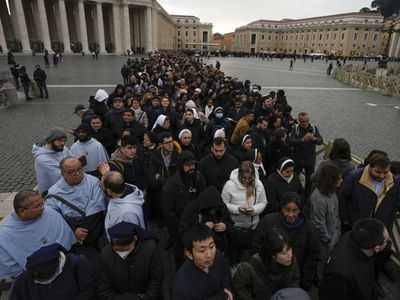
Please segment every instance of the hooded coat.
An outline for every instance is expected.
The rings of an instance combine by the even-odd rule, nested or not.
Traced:
[[[197,224],[204,224],[207,222],[211,222],[215,224],[220,223],[224,223],[226,226],[226,231],[222,232],[213,231],[217,248],[223,253],[227,250],[227,235],[233,226],[233,222],[229,212],[225,204],[222,200],[220,193],[214,186],[208,186],[199,196],[196,200],[188,204],[183,212],[179,225],[179,236],[181,237],[186,229]],[[182,246],[181,253],[183,253],[183,243]]]
[[[34,144],[32,148],[32,153],[34,157],[34,161],[36,178],[37,183],[39,192],[47,192],[50,187],[58,181],[61,177],[61,171],[59,165],[61,160],[67,157],[72,155],[69,150],[65,145],[63,151],[59,152],[54,150],[49,149],[39,144]]]
[[[192,153],[184,151],[179,157],[177,165],[177,171],[173,176],[168,179],[163,188],[162,197],[162,208],[165,221],[170,233],[178,233],[178,225],[182,214],[185,208],[189,203],[198,198],[199,194],[205,189],[205,180],[202,174],[196,170],[190,175],[185,174],[183,168],[184,162],[188,160],[196,161],[196,159]]]

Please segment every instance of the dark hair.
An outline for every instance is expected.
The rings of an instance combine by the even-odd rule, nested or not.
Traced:
[[[99,119],[103,124],[103,120],[102,117],[101,117],[97,115],[93,115],[90,120],[91,121],[94,119]]]
[[[278,97],[276,98],[281,98],[285,96],[285,91],[281,89],[279,91],[278,89],[276,96]]]
[[[18,210],[22,208],[25,209],[29,206],[30,199],[35,196],[39,195],[38,191],[35,191],[30,189],[26,189],[19,192],[15,195],[13,203],[14,210],[18,215]]]
[[[270,144],[274,145],[278,143],[282,140],[286,133],[284,129],[280,128],[278,128],[274,130],[273,134],[270,139],[269,142]]]
[[[380,221],[376,219],[372,218],[365,218],[357,221],[353,226],[351,233],[351,238],[356,244],[356,245],[362,249],[367,250],[384,243],[384,233],[385,225]]]
[[[125,183],[123,175],[120,172],[116,171],[109,171],[104,175],[104,179],[103,183],[104,187],[109,189],[113,192],[119,194],[123,193],[125,190]]]
[[[298,115],[298,117],[302,116],[303,117],[308,117],[308,113],[306,112],[300,112]]]
[[[377,154],[373,154],[369,159],[369,164],[371,168],[376,166],[380,168],[388,168],[386,167],[390,166],[390,160],[387,155],[379,153],[375,153]]]
[[[289,203],[294,203],[300,210],[302,209],[302,205],[301,196],[296,193],[297,192],[287,191],[282,196],[280,200],[280,207],[282,207]]]
[[[390,172],[394,175],[400,174],[400,161],[391,161],[390,168]]]
[[[247,116],[251,114],[254,114],[254,111],[252,110],[247,110],[245,113],[246,117]]]
[[[344,139],[342,138],[338,138],[334,140],[331,152],[329,154],[329,159],[333,160],[338,159],[342,159],[351,160],[351,155],[350,146],[348,142]]]
[[[136,146],[138,142],[135,136],[131,135],[121,136],[121,147],[125,147],[129,145],[132,146]]]
[[[259,116],[256,121],[256,124],[259,124],[263,122],[264,121],[268,122],[268,118],[264,116]]]
[[[227,144],[227,143],[225,139],[221,137],[217,137],[213,139],[211,144],[212,146],[216,145],[218,146],[223,144],[226,148]]]
[[[332,194],[336,192],[336,186],[338,181],[341,177],[341,173],[339,168],[336,165],[332,164],[327,164],[323,166],[322,167],[318,173],[316,180],[316,186],[321,193],[327,196],[329,196]]]
[[[184,233],[183,236],[183,242],[185,250],[190,251],[193,249],[193,243],[197,241],[203,241],[211,237],[214,239],[214,235],[212,231],[207,225],[203,224],[198,224],[188,228]]]
[[[282,251],[285,245],[289,248],[291,248],[290,240],[286,233],[282,230],[278,228],[271,228],[265,233],[262,245],[259,251],[259,254],[263,261],[264,262],[271,262],[274,256]]]
[[[372,155],[377,154],[383,154],[387,156],[387,153],[383,151],[375,149],[373,150],[372,150],[364,160],[364,164],[365,166],[369,164],[369,161]]]
[[[172,134],[168,131],[161,131],[157,136],[159,142],[162,143],[164,142],[164,138],[165,139],[172,137]]]

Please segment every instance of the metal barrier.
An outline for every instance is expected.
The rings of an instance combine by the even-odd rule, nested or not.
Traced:
[[[336,68],[333,74],[334,78],[339,80],[346,84],[364,89],[367,89],[380,92],[386,95],[392,96],[395,95],[400,96],[400,81],[398,77],[382,76],[377,76],[373,74],[363,71],[357,68],[352,71],[345,68]]]

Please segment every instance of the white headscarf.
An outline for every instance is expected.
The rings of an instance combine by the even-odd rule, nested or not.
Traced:
[[[151,131],[155,131],[154,130],[157,126],[158,125],[162,127],[163,127],[164,123],[166,122],[164,121],[168,118],[166,116],[161,114],[162,115],[159,115],[156,121],[153,126]]]
[[[181,130],[178,136],[179,140],[181,138],[182,134],[186,132],[190,134],[191,137],[192,135],[191,131],[187,129],[182,129],[184,130]]]
[[[225,132],[224,128],[222,128],[217,130],[216,130],[213,137],[214,138],[220,137],[219,136],[222,132],[225,133]]]

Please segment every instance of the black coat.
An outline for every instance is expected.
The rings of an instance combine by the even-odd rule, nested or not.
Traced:
[[[299,227],[293,230],[288,230],[284,223],[284,220],[281,213],[271,213],[263,217],[253,233],[252,252],[255,253],[261,248],[264,235],[268,229],[275,227],[287,232],[290,239],[292,248],[298,264],[301,276],[301,286],[306,289],[310,288],[314,278],[315,273],[319,260],[320,247],[319,240],[311,223],[306,218],[304,221]]]
[[[290,146],[282,142],[279,142],[275,144],[268,143],[265,148],[265,150],[263,154],[263,163],[265,170],[268,176],[270,174],[276,169],[277,163],[280,159],[284,157],[288,157],[291,158],[292,156]]]
[[[215,159],[214,155],[210,154],[206,156],[200,160],[198,165],[199,171],[203,174],[206,181],[206,185],[213,185],[221,192],[225,184],[229,179],[231,172],[235,169],[239,167],[239,164],[236,158],[231,155],[227,153],[219,160]]]
[[[115,129],[117,125],[123,121],[123,117],[124,109],[116,110],[113,107],[105,116],[105,122],[104,127],[114,130],[114,127]]]
[[[224,288],[230,288],[231,284],[230,273],[225,261],[224,256],[217,250],[213,265],[209,269],[208,273],[207,273],[196,266],[191,260],[187,260],[178,271],[171,285],[171,300],[212,300],[223,300],[227,299],[227,295],[223,292]],[[221,295],[219,297],[215,295]]]
[[[112,152],[114,152],[115,148],[115,141],[112,132],[109,128],[103,127],[98,130],[99,131],[94,131],[92,128],[89,135],[94,138],[100,142],[103,145],[107,152],[110,157]]]
[[[215,242],[217,247],[221,252],[225,252],[227,249],[227,235],[233,227],[233,223],[228,209],[222,199],[219,191],[213,186],[208,186],[199,196],[197,199],[189,203],[184,210],[179,223],[179,237],[182,237],[185,230],[190,227],[200,223],[204,224],[207,222],[211,222],[215,224],[220,223],[224,223],[226,226],[226,231],[222,232],[213,231],[215,238]],[[180,243],[181,247],[179,253],[183,253],[183,243]],[[177,241],[181,242],[181,240]]]
[[[335,247],[325,267],[322,280],[321,279],[319,290],[319,298],[325,300],[377,300],[378,298],[374,289],[375,284],[374,277],[374,270],[373,257],[366,256],[355,244],[351,238],[351,231],[344,234]]]
[[[290,183],[284,180],[278,173],[278,171],[276,171],[269,175],[266,180],[266,195],[268,200],[268,204],[267,208],[268,212],[276,212],[280,210],[280,201],[283,195],[288,191],[295,192],[301,196],[303,196],[304,190],[299,177],[296,173],[293,173],[293,177]]]
[[[161,190],[167,179],[173,175],[176,171],[177,166],[176,166],[179,154],[174,148],[171,159],[168,169],[165,165],[161,153],[162,149],[160,149],[150,155],[150,160],[148,176],[149,182],[150,187],[154,190]],[[157,180],[156,177],[157,172],[160,175]]]
[[[66,261],[62,273],[50,284],[36,284],[28,271],[23,272],[15,281],[13,287],[10,298],[12,300],[35,300],[39,299],[48,300],[55,300],[88,299],[95,299],[95,294],[96,284],[95,275],[91,266],[85,257],[71,254],[66,254]]]
[[[323,143],[323,139],[321,136],[317,127],[311,124],[309,124],[308,128],[304,129],[297,125],[293,127],[290,137],[290,143],[293,148],[293,157],[295,162],[300,166],[314,166],[316,161],[316,145],[320,145]],[[302,138],[305,136],[308,131],[313,132],[317,140],[313,141],[302,142]]]
[[[147,130],[144,126],[144,125],[134,120],[133,122],[129,123],[127,123],[122,120],[121,122],[117,123],[115,127],[114,128],[114,136],[118,138],[120,138],[123,132],[123,131],[128,130],[131,132],[131,135],[135,136],[139,143],[143,142],[143,137],[146,132],[147,134]]]
[[[200,120],[196,119],[194,119],[194,123],[190,124],[185,121],[180,127],[179,132],[183,129],[187,129],[191,131],[192,135],[192,143],[201,148],[202,150],[204,146],[206,141],[205,138],[205,133],[203,129],[203,125],[201,124]]]
[[[163,271],[161,257],[157,248],[156,242],[153,238],[145,237],[139,235],[139,239],[134,250],[126,259],[122,259],[112,248],[111,243],[102,250],[100,258],[100,271],[98,275],[98,299],[110,300],[113,299],[118,300],[138,299],[160,299],[161,292],[163,281]],[[143,298],[138,298],[138,294],[143,295]]]
[[[189,175],[184,174],[182,162],[188,157],[191,159],[195,159],[193,154],[190,152],[183,152],[178,160],[177,171],[173,176],[166,181],[162,191],[162,208],[164,219],[170,234],[177,234],[179,222],[182,214],[186,206],[191,202],[196,199],[205,188],[206,184],[203,176],[199,171],[195,171],[193,174]]]

